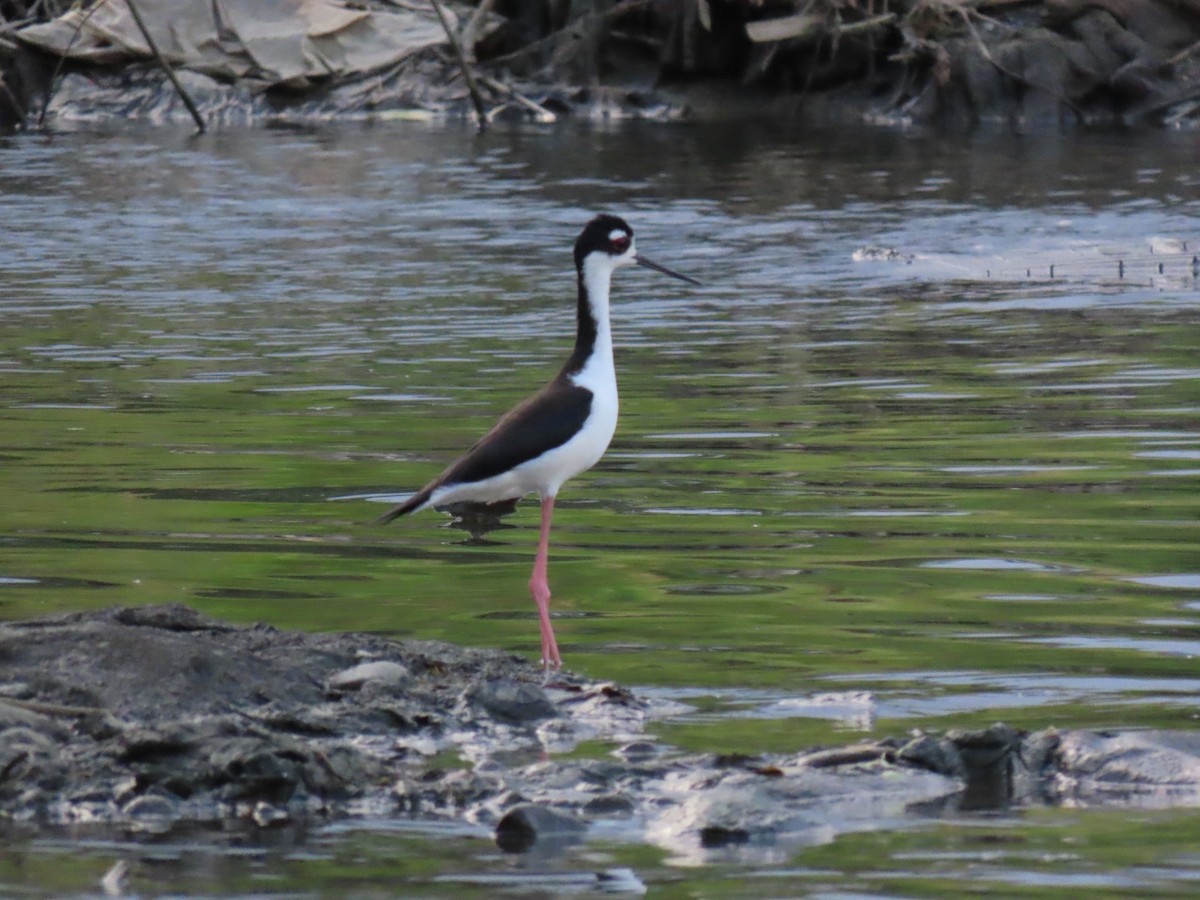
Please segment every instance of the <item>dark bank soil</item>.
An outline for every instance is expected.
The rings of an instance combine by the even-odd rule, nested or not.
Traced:
[[[501,848],[517,851],[556,840],[580,840],[589,822],[621,819],[642,840],[704,849],[732,844],[784,841],[817,825],[836,831],[855,829],[884,818],[1054,803],[1156,807],[1200,805],[1200,733],[1021,732],[1003,724],[979,731],[878,740],[784,755],[683,754],[655,741],[645,726],[664,711],[616,686],[562,674],[545,681],[542,670],[507,653],[358,634],[310,634],[220,623],[179,604],[78,613],[0,625],[0,820],[35,829],[82,822],[155,826],[241,821],[261,826],[358,815],[472,820],[494,827]],[[602,758],[580,759],[562,753],[596,737],[619,748]]]
[[[1200,0],[634,0],[445,2],[460,55],[425,4],[301,4],[277,41],[235,34],[229,22],[256,20],[263,0],[236,0],[229,21],[195,15],[182,24],[163,0],[143,0],[137,5],[208,124],[337,119],[411,112],[462,115],[481,107],[487,117],[549,122],[563,116],[719,119],[786,116],[895,125],[932,124],[968,127],[991,121],[1025,129],[1068,124],[1195,126],[1200,119]],[[25,0],[0,1],[0,127],[34,126],[48,108],[50,121],[190,121],[184,105],[124,14],[114,6],[94,35],[73,11],[48,24],[50,5]],[[474,74],[472,85],[463,77],[460,54]],[[387,39],[360,41],[372,28]],[[127,52],[108,38],[121,33]],[[315,70],[306,66],[314,57],[325,61]],[[366,17],[345,26],[346,14]]]

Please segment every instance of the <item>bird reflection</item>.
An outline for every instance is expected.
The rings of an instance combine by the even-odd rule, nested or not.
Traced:
[[[502,522],[504,517],[509,515],[515,511],[520,498],[513,498],[490,503],[471,501],[459,501],[436,506],[436,510],[450,515],[453,519],[445,526],[468,532],[469,536],[463,543],[470,545],[495,545],[500,542],[487,540],[485,536],[493,530],[510,529],[516,526]]]

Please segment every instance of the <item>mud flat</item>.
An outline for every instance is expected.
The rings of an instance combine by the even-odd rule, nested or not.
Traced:
[[[394,641],[368,634],[311,634],[221,623],[180,604],[69,614],[0,625],[0,821],[24,832],[90,823],[161,830],[204,823],[236,823],[253,828],[357,817],[468,821],[494,829],[498,845],[512,852],[582,840],[596,823],[699,859],[718,847],[808,843],[838,833],[956,809],[998,809],[1050,803],[1144,808],[1200,805],[1200,734],[1192,732],[1022,732],[1001,723],[984,730],[879,740],[797,753],[738,756],[681,752],[652,738],[653,720],[686,711],[655,705],[618,686],[562,673],[546,683],[541,669],[512,654],[420,641]],[[558,756],[593,738],[618,748],[600,759]]]

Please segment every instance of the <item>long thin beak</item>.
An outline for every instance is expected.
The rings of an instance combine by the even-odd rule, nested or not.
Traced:
[[[683,275],[652,261],[641,255],[633,257],[639,265],[659,272],[696,286],[703,286],[700,282],[688,276]]]

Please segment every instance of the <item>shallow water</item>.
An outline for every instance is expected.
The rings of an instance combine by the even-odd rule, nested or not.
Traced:
[[[196,139],[169,130],[23,136],[0,141],[0,486],[0,617],[178,599],[225,618],[312,629],[368,630],[536,652],[536,622],[526,589],[538,522],[533,501],[480,540],[430,513],[380,529],[366,524],[477,438],[505,408],[552,374],[571,343],[574,304],[569,242],[595,209],[626,214],[645,254],[704,281],[700,290],[639,270],[618,273],[613,301],[623,417],[607,458],[559,495],[551,563],[559,641],[569,667],[687,704],[653,731],[673,746],[752,752],[1005,721],[1020,727],[1195,727],[1200,716],[1200,492],[1200,289],[1192,273],[1200,184],[1195,137],[1166,134],[972,138],[655,125],[472,133],[409,123],[398,127],[226,133]],[[1002,817],[934,817],[781,853],[715,856],[693,871],[667,849],[609,835],[545,860],[510,859],[469,827],[448,837],[386,823],[325,829],[272,844],[258,835],[245,856],[204,850],[206,839],[163,851],[171,866],[140,865],[133,882],[144,890],[447,893],[599,891],[587,872],[627,869],[662,896],[759,896],[778,892],[955,895],[981,877],[997,891],[1173,892],[1200,878],[1200,813],[1047,810]],[[123,846],[93,837],[89,850],[63,866],[63,843],[23,844],[21,865],[0,861],[0,890],[90,891]]]

